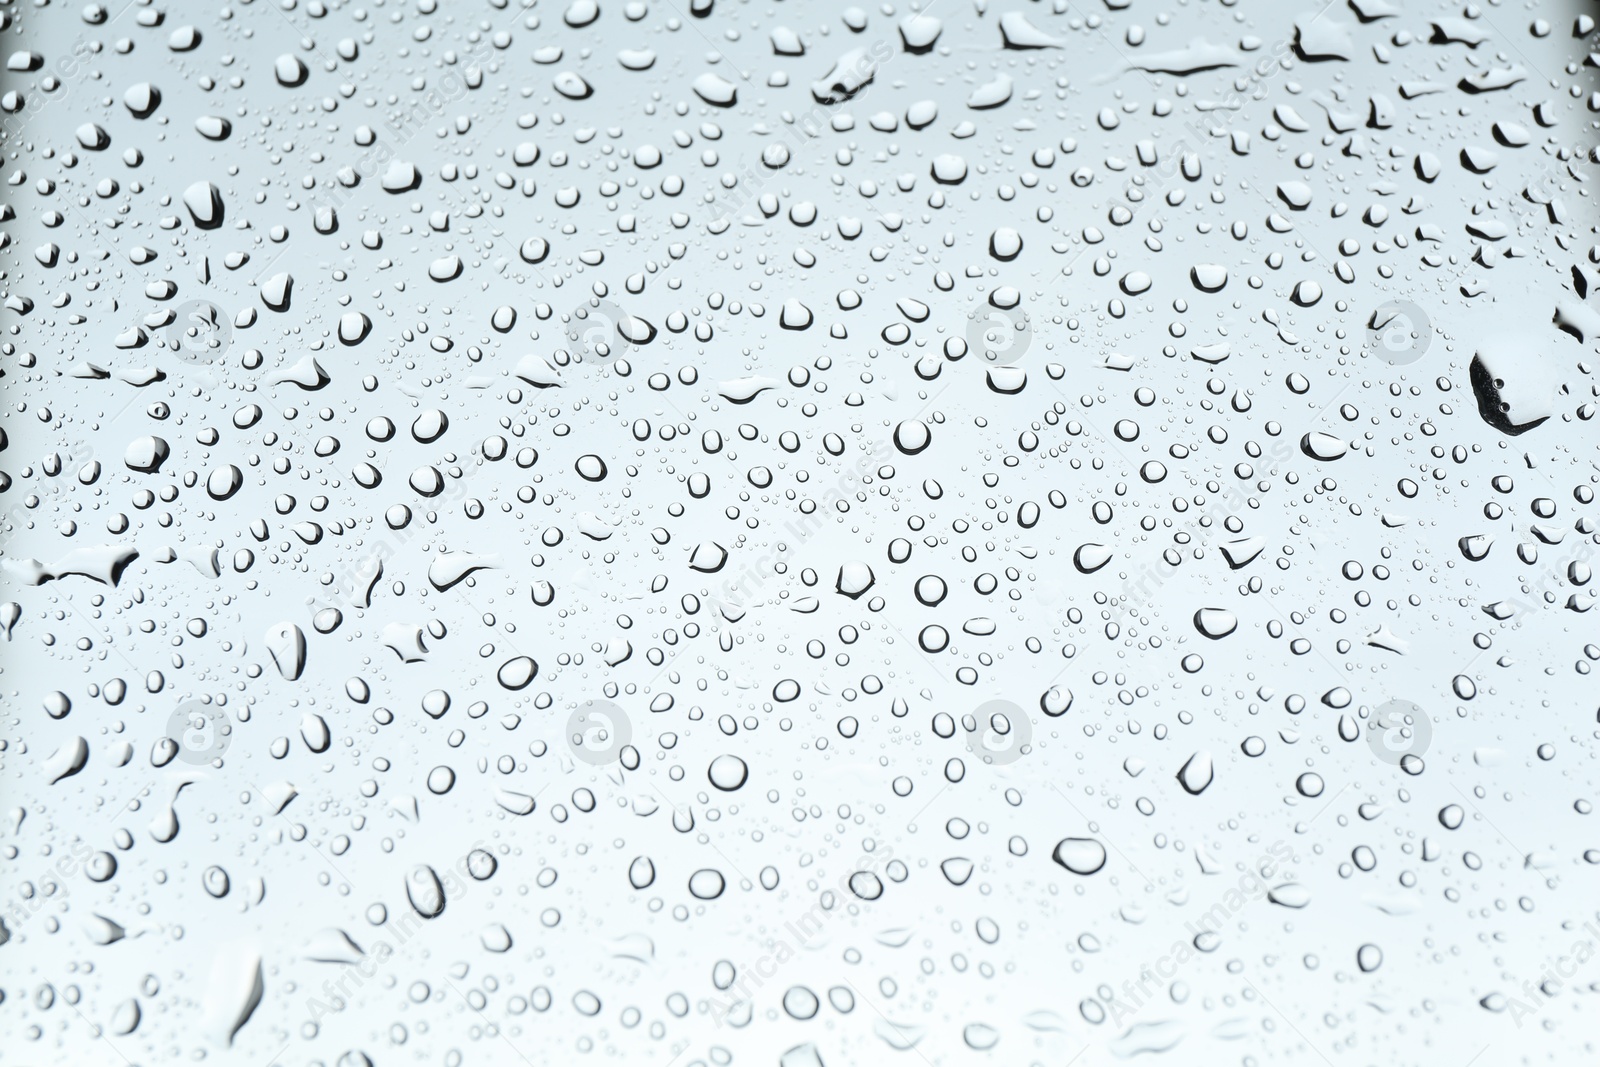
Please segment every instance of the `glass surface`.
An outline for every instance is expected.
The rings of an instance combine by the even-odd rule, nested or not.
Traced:
[[[1593,1064],[1600,1053],[1600,611],[1600,426],[1595,4],[1376,0],[957,0],[853,6],[797,0],[248,0],[184,3],[7,3],[0,210],[0,1065],[640,1065],[644,1067],[1141,1064],[1474,1067]]]

